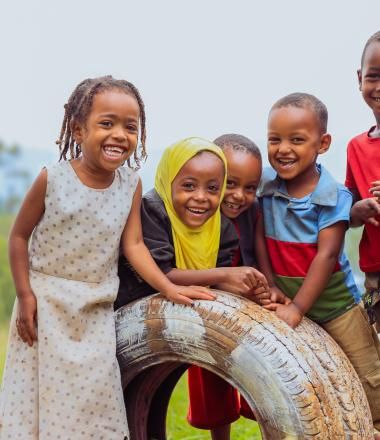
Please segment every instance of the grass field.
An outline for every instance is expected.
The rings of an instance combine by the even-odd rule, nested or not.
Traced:
[[[0,324],[0,376],[2,379],[2,375],[4,366],[6,350],[8,331],[8,325],[7,323],[4,323]]]
[[[169,440],[203,440],[210,439],[210,435],[208,431],[195,429],[188,424],[186,420],[187,408],[188,408],[187,385],[187,378],[185,373],[178,383],[173,393],[169,406],[167,425],[167,429],[168,433],[167,438]],[[256,440],[261,439],[260,432],[257,423],[242,417],[232,425],[231,438],[234,440]]]

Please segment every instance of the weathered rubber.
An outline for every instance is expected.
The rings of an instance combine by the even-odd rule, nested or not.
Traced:
[[[253,409],[264,439],[274,440],[287,438],[324,440],[355,439],[373,440],[369,407],[357,376],[343,353],[331,338],[317,325],[306,319],[295,331],[274,315],[248,300],[228,293],[218,291],[217,301],[196,301],[194,307],[189,307],[173,304],[156,295],[139,300],[118,310],[116,314],[117,350],[125,394],[131,440],[165,439],[165,417],[168,403],[173,387],[185,368],[184,364],[196,364],[216,373],[235,386],[246,399]]]

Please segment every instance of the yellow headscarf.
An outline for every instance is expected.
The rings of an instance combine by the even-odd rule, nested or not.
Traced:
[[[169,147],[164,151],[157,169],[155,180],[155,189],[163,201],[171,223],[176,261],[176,267],[180,269],[207,269],[215,267],[219,248],[221,224],[221,218],[219,208],[203,225],[198,228],[189,228],[179,219],[173,206],[172,199],[171,186],[174,179],[184,164],[198,153],[204,151],[209,151],[215,154],[224,162],[225,174],[221,197],[221,201],[226,187],[227,167],[226,160],[222,151],[218,146],[204,139],[195,137],[191,137],[183,140]]]

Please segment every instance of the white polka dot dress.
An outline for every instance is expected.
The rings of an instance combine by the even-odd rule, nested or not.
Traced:
[[[118,366],[116,356],[113,305],[118,290],[117,263],[120,240],[129,212],[138,177],[135,172],[127,168],[117,169],[112,185],[104,190],[92,189],[81,183],[69,162],[62,162],[48,168],[48,181],[45,202],[46,209],[42,219],[34,230],[30,246],[30,277],[32,288],[37,298],[38,328],[38,341],[31,348],[19,338],[15,326],[15,310],[12,316],[9,343],[0,401],[0,440],[45,440],[56,439],[69,440],[123,440],[128,431]]]

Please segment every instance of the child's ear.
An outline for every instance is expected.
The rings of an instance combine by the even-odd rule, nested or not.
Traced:
[[[77,122],[73,122],[71,126],[71,129],[73,137],[76,143],[76,144],[80,145],[83,141],[84,129],[82,125]]]
[[[362,84],[362,74],[361,69],[359,69],[357,70],[357,74],[359,85],[359,89],[361,92]]]
[[[324,154],[329,149],[331,142],[331,135],[327,133],[326,133],[321,136],[320,147],[318,151],[318,154]]]

